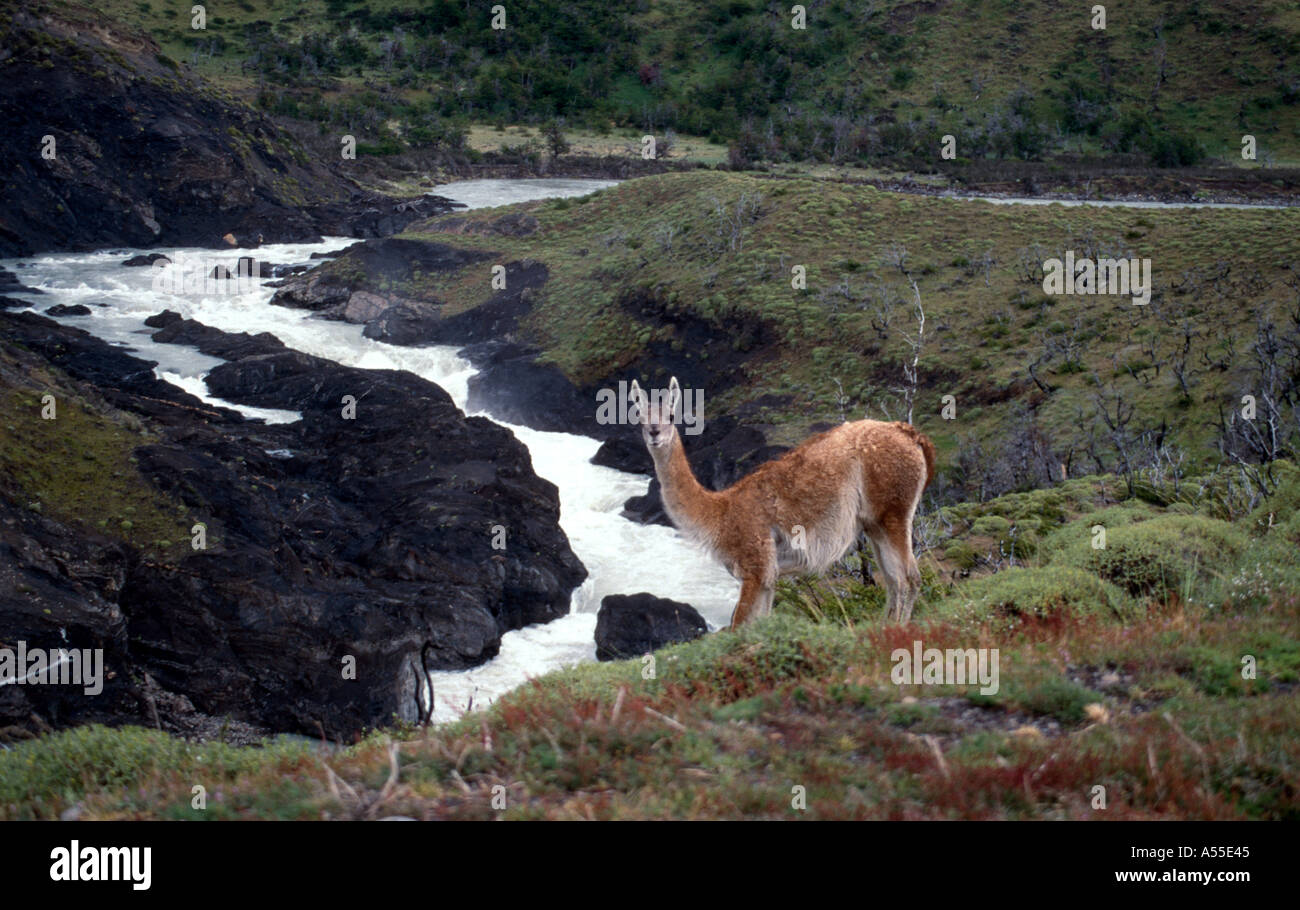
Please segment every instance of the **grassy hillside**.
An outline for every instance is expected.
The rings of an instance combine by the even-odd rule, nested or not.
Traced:
[[[152,0],[108,0],[99,7],[150,32],[172,56],[282,112],[362,130],[391,126],[425,144],[449,141],[458,133],[447,120],[512,123],[565,117],[569,124],[660,133],[669,129],[736,145],[741,156],[849,161],[911,160],[937,164],[939,136],[953,134],[962,157],[1036,157],[1053,152],[1131,153],[1161,165],[1189,164],[1206,153],[1238,162],[1242,133],[1258,136],[1264,161],[1300,162],[1300,69],[1300,10],[1290,0],[1141,0],[1108,7],[1105,31],[1092,29],[1090,7],[1039,0],[949,0],[928,4],[896,0],[867,4],[845,0],[807,5],[807,28],[792,29],[788,4],[750,0],[661,0],[612,5],[592,0],[545,0],[509,7],[505,30],[492,30],[490,5],[470,6],[451,0],[248,0],[209,6],[206,30],[193,30],[189,9]]]
[[[435,730],[394,730],[343,750],[281,740],[263,749],[184,743],[154,731],[92,727],[62,732],[0,752],[0,818],[52,818],[70,810],[82,818],[344,818],[401,815],[418,818],[962,818],[1297,819],[1300,811],[1294,773],[1300,752],[1294,731],[1300,723],[1300,572],[1292,560],[1299,541],[1300,472],[1285,466],[1282,490],[1254,513],[1229,523],[1213,516],[1221,503],[1207,496],[1203,509],[1113,501],[1117,478],[1096,478],[949,512],[966,543],[979,543],[1005,514],[1052,525],[1019,566],[950,586],[927,565],[927,590],[911,627],[880,625],[876,592],[846,575],[784,588],[772,618],[657,652],[652,679],[641,660],[584,666],[551,674],[502,698],[487,712]],[[894,685],[890,654],[919,640],[927,647],[999,649],[999,691],[985,694],[976,686]],[[1087,544],[1098,522],[1111,531],[1108,549],[1094,552]],[[1078,593],[1109,590],[1111,609]],[[207,808],[192,807],[194,785],[207,789]],[[1175,527],[1184,529],[1180,553],[1166,546]],[[794,808],[795,787],[805,788],[806,808]],[[1097,808],[1095,787],[1105,787],[1105,808]],[[1245,657],[1254,658],[1255,674],[1242,673]]]
[[[0,494],[36,512],[84,531],[131,544],[152,559],[180,558],[189,550],[192,516],[182,503],[158,492],[141,473],[134,450],[157,441],[138,418],[112,408],[91,389],[17,347],[0,346],[0,408],[6,416],[0,423]],[[47,394],[55,398],[52,419],[37,419],[45,411]]]
[[[1071,475],[1110,469],[1121,455],[1164,446],[1190,470],[1216,462],[1219,412],[1264,383],[1253,352],[1262,321],[1290,344],[1272,357],[1295,383],[1300,368],[1300,285],[1292,268],[1300,249],[1300,211],[1165,211],[1059,206],[1025,207],[895,194],[828,181],[699,172],[641,178],[584,198],[513,206],[537,219],[537,232],[522,238],[466,233],[464,222],[488,224],[505,211],[476,212],[414,225],[407,235],[542,260],[552,273],[522,331],[578,383],[614,382],[651,349],[670,352],[697,373],[740,384],[706,383],[707,407],[720,414],[761,398],[782,442],[796,442],[817,421],[902,412],[901,394],[918,324],[910,280],[916,280],[926,314],[914,421],[936,440],[949,471],[965,471],[969,492],[978,496],[981,470],[1016,446],[1032,464],[985,495],[1043,482],[1065,462]],[[1045,296],[1041,263],[1068,250],[1079,256],[1120,255],[1151,259],[1152,302],[1138,307],[1128,296]],[[473,267],[396,290],[446,300],[451,313],[485,300],[488,272]],[[806,289],[791,288],[795,266],[806,267]],[[946,395],[954,395],[954,419],[941,417]]]

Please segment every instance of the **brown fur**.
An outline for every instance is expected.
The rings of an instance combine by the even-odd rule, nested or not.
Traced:
[[[847,423],[812,437],[774,461],[765,464],[724,491],[708,491],[694,478],[672,417],[681,393],[673,378],[667,404],[647,402],[643,391],[633,382],[632,393],[661,486],[665,508],[674,525],[706,547],[741,583],[741,592],[732,617],[732,628],[770,610],[776,580],[781,574],[824,571],[855,544],[860,530],[868,535],[885,583],[889,617],[908,622],[921,580],[911,548],[912,521],[921,493],[935,475],[935,453],[931,441],[908,423],[865,420]]]

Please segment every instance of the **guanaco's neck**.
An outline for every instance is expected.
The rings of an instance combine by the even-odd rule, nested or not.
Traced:
[[[680,435],[675,434],[671,444],[666,449],[651,449],[665,509],[669,517],[679,529],[709,536],[716,534],[725,503],[718,493],[706,489],[697,480],[686,457]]]

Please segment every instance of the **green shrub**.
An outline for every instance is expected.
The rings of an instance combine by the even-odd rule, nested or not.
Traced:
[[[1051,563],[1087,570],[1127,591],[1130,595],[1163,598],[1171,592],[1189,593],[1187,589],[1213,577],[1235,563],[1247,544],[1244,532],[1226,522],[1201,516],[1165,515],[1138,523],[1107,529],[1104,549],[1093,549],[1091,537],[1071,541],[1057,552]]]
[[[1280,460],[1272,465],[1273,476],[1278,485],[1273,494],[1262,501],[1247,517],[1246,524],[1255,533],[1268,533],[1270,529],[1280,525],[1287,526],[1293,525],[1295,517],[1300,514],[1300,469],[1288,461]]]
[[[975,566],[977,559],[977,555],[973,547],[965,541],[958,540],[948,545],[944,552],[945,558],[952,562],[960,568],[969,570]]]
[[[1052,676],[1034,686],[1015,700],[1030,713],[1053,717],[1065,724],[1079,724],[1085,719],[1086,705],[1103,702],[1103,696],[1068,679]]]
[[[1011,523],[1008,519],[998,515],[985,515],[978,518],[972,523],[971,530],[972,534],[991,537],[997,539],[1005,538],[1011,527]]]
[[[1060,551],[1078,546],[1090,547],[1093,537],[1093,528],[1099,525],[1105,529],[1108,535],[1115,529],[1156,517],[1160,512],[1138,501],[1131,501],[1126,503],[1092,511],[1062,526],[1042,535],[1037,552],[1041,563],[1049,563]]]
[[[1100,524],[1109,530],[1120,526],[1132,524],[1156,517],[1162,514],[1159,510],[1139,500],[1131,500],[1124,503],[1106,507],[1082,515],[1077,521],[1090,530],[1092,526]]]
[[[1131,601],[1119,588],[1084,570],[1063,566],[1012,568],[962,584],[955,593],[938,606],[940,613],[948,613],[956,618],[982,621],[990,619],[1006,620],[1007,627],[1014,628],[1024,618],[1063,615],[1079,616],[1104,612],[1123,617],[1131,611]]]

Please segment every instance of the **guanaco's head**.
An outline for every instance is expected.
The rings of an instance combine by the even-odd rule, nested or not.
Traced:
[[[631,384],[630,397],[636,408],[636,420],[641,425],[643,438],[652,455],[661,450],[666,451],[671,445],[677,432],[674,419],[681,401],[681,392],[677,379],[672,377],[666,394],[661,390],[653,390],[649,397],[634,379]]]

